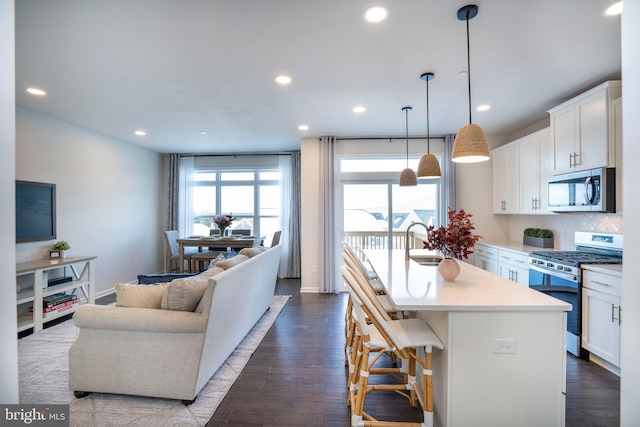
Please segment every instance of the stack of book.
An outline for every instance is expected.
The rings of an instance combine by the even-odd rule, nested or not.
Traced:
[[[78,297],[74,295],[70,295],[63,293],[58,293],[43,298],[43,318],[53,317],[70,310],[79,306],[80,302]],[[29,312],[33,314],[33,307],[30,307]]]

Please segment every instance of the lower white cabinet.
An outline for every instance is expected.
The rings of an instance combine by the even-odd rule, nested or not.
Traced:
[[[498,274],[502,277],[514,282],[528,287],[529,281],[528,254],[526,253],[499,248],[498,253]]]
[[[494,247],[482,244],[476,244],[474,249],[475,253],[475,265],[480,268],[484,270],[488,271],[494,274],[498,275],[498,249],[494,248]]]
[[[622,309],[621,304],[621,294],[622,278],[616,276],[587,270],[583,270],[582,309],[582,347],[606,361],[620,367],[620,330]]]

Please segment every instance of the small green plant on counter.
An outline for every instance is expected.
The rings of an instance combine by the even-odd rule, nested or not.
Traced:
[[[70,249],[70,247],[69,243],[63,240],[60,240],[53,245],[53,249],[56,250],[66,250]]]
[[[548,229],[530,228],[526,228],[524,231],[524,236],[531,237],[549,238],[553,238],[553,233],[552,231]]]

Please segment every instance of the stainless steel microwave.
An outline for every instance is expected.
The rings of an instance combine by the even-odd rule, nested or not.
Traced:
[[[559,212],[578,212],[582,211],[595,212],[605,212],[614,213],[616,208],[615,191],[615,168],[599,168],[552,176],[548,180],[548,207],[550,211]]]

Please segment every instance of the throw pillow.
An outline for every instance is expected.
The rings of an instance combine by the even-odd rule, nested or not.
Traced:
[[[190,277],[177,279],[169,283],[167,289],[162,298],[161,305],[162,309],[182,311],[194,311],[199,304],[206,290],[209,278],[223,271],[222,268],[213,267],[198,275]]]
[[[169,282],[178,278],[193,276],[193,273],[162,273],[158,274],[142,274],[138,275],[138,284],[154,284],[158,283]]]
[[[244,261],[248,259],[248,256],[238,254],[232,258],[223,260],[216,263],[216,266],[226,270],[234,266],[239,264]]]
[[[220,253],[217,257],[210,261],[208,268],[209,269],[215,268],[217,263],[218,262],[226,259],[225,255],[224,253]]]
[[[265,251],[270,248],[268,248],[263,246],[259,246],[255,247],[249,248],[244,248],[239,251],[239,254],[248,256],[250,258],[261,253]]]
[[[116,300],[117,306],[122,307],[152,308],[159,309],[166,289],[169,285],[169,283],[149,285],[139,285],[120,283],[116,285]]]

